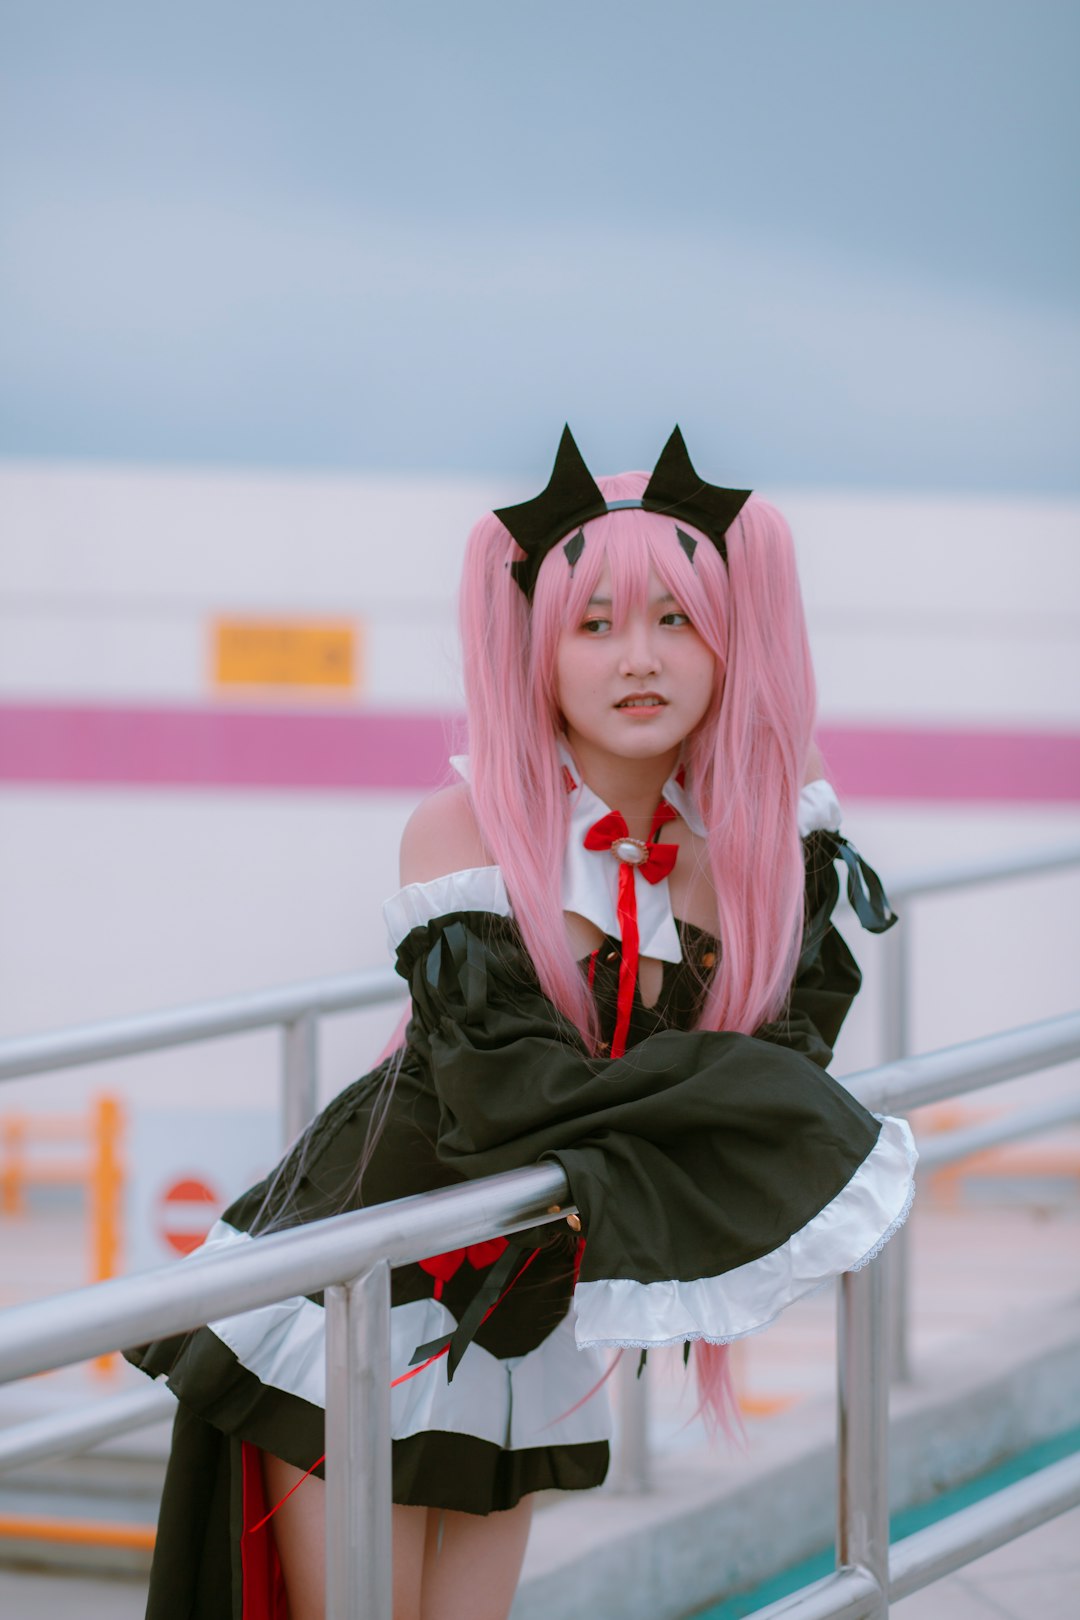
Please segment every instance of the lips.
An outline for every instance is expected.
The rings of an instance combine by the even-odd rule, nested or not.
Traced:
[[[666,705],[667,701],[659,694],[654,692],[633,693],[618,702],[615,707],[619,709],[638,707],[652,707]]]

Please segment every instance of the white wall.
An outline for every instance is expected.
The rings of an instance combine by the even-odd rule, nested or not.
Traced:
[[[338,703],[442,709],[457,704],[452,601],[464,533],[476,514],[523,491],[485,482],[323,478],[0,464],[0,699],[216,703],[207,670],[207,626],[217,613],[353,614],[370,628],[369,685]],[[384,962],[379,905],[395,879],[397,836],[416,795],[11,786],[0,793],[0,1034],[31,1032]],[[789,493],[777,496],[797,533],[821,684],[823,719],[1080,728],[1080,504]],[[916,1034],[924,1047],[1068,1009],[1080,1000],[1080,877],[1071,875],[921,906]],[[881,872],[1080,837],[1078,808],[849,804],[848,827]],[[260,1036],[6,1086],[0,1105],[70,1103],[102,1085],[199,1106],[260,1100],[275,1086],[276,1043]],[[384,1013],[327,1022],[324,1090],[334,1090],[368,1064],[392,1020]],[[875,940],[854,942],[871,980],[841,1052],[842,1071],[873,1062]]]

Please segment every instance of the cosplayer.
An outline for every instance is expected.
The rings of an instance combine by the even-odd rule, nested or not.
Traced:
[[[404,832],[400,890],[384,908],[398,969],[411,988],[411,1017],[397,1050],[328,1105],[273,1176],[237,1201],[207,1240],[217,1249],[248,1243],[255,1234],[551,1158],[566,1170],[579,1217],[395,1270],[392,1299],[393,1534],[396,1620],[504,1620],[516,1587],[536,1491],[596,1487],[607,1471],[609,1422],[603,1380],[613,1347],[686,1346],[707,1418],[727,1415],[725,1348],[834,1275],[866,1263],[905,1218],[915,1152],[904,1122],[872,1116],[824,1071],[860,974],[831,921],[841,860],[861,923],[880,932],[894,921],[876,877],[839,833],[839,810],[812,743],[815,689],[790,534],[780,514],[758,496],[703,483],[676,428],[653,472],[593,480],[567,429],[545,492],[480,520],[468,542],[460,600],[471,756],[455,762],[459,780],[422,803]],[[131,1353],[151,1376],[165,1374],[180,1399],[151,1585],[150,1620],[321,1620],[323,1613],[323,1307],[320,1297],[294,1298]]]

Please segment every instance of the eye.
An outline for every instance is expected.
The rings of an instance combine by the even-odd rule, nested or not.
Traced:
[[[591,618],[584,621],[581,628],[588,635],[600,635],[610,630],[612,626],[612,621],[602,618]]]
[[[663,615],[659,623],[665,625],[671,625],[675,627],[687,627],[691,625],[691,621],[688,615],[679,611],[673,611]]]

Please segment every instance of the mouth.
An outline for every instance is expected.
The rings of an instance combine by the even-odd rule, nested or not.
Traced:
[[[667,700],[657,693],[651,692],[630,694],[615,705],[618,710],[637,709],[652,709],[667,705]]]

